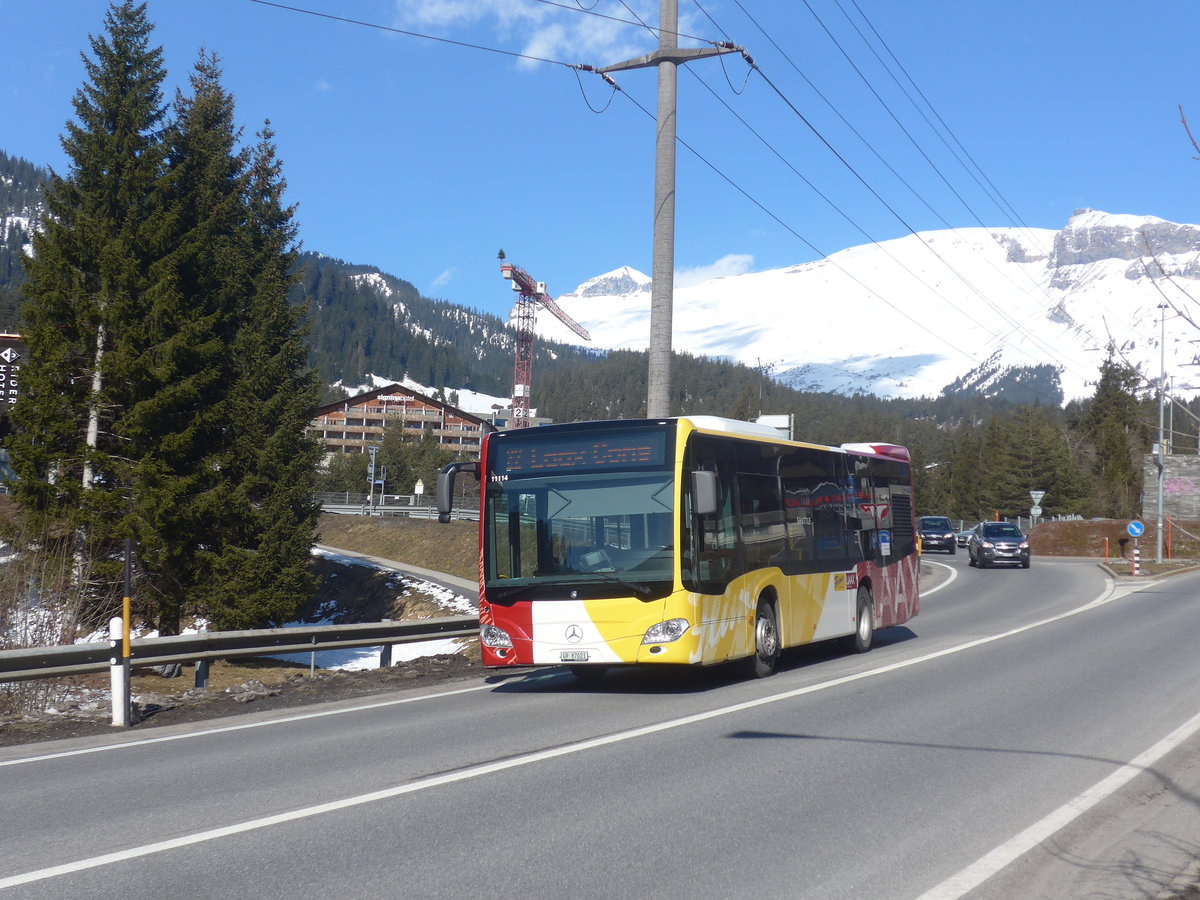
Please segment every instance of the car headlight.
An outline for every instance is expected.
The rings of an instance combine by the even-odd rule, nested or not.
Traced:
[[[1019,546],[1020,549],[1029,549],[1030,545],[1028,541],[1022,541]]]
[[[656,644],[673,642],[677,640],[687,631],[689,624],[686,619],[678,618],[655,624],[647,630],[642,640],[642,644]]]
[[[981,547],[988,549],[994,549],[994,544],[989,541],[981,541],[980,543]]]
[[[948,533],[943,535],[944,538],[949,539],[954,537],[953,533]]]
[[[504,631],[493,625],[488,624],[481,626],[480,635],[481,643],[486,646],[494,648],[513,648],[512,638]]]

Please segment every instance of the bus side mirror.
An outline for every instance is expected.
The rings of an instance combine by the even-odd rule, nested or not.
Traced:
[[[717,478],[715,472],[703,470],[692,471],[692,484],[693,506],[695,514],[701,516],[712,515],[718,512],[717,495]]]
[[[443,467],[439,472],[437,481],[436,500],[439,522],[444,524],[450,522],[453,503],[455,477],[460,470],[470,470],[478,481],[480,470],[478,462],[465,461],[451,463]]]

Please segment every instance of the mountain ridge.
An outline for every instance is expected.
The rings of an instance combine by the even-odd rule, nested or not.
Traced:
[[[1151,383],[1157,378],[1161,348],[1159,308],[1165,290],[1176,307],[1190,299],[1186,288],[1200,279],[1200,227],[1140,216],[1076,209],[1063,229],[971,228],[928,232],[846,249],[815,262],[721,277],[674,289],[674,347],[732,360],[754,367],[770,366],[778,381],[802,389],[850,394],[868,392],[884,397],[937,396],[949,389],[972,389],[1003,379],[1047,381],[1048,367],[1057,371],[1059,384],[1039,399],[1057,403],[1086,396],[1109,344]],[[649,278],[627,266],[588,280],[556,302],[593,334],[594,345],[610,349],[644,349],[649,336]],[[1178,322],[1165,343],[1168,366],[1174,369],[1199,362]],[[550,316],[541,316],[538,323],[539,335],[564,341],[568,332]]]
[[[1063,229],[977,228],[926,232],[840,251],[823,259],[770,270],[741,272],[675,287],[674,350],[697,358],[730,361],[749,368],[749,380],[768,379],[799,392],[909,399],[959,394],[1056,405],[1088,395],[1109,343],[1152,384],[1159,367],[1162,291],[1184,300],[1183,287],[1200,280],[1200,226],[1086,209],[1075,211]],[[352,385],[390,380],[449,392],[478,393],[485,406],[504,403],[511,389],[514,334],[503,318],[448,301],[425,298],[411,283],[374,267],[305,251],[293,300],[309,305],[312,361],[327,385]],[[539,314],[534,399],[555,395],[546,377],[617,351],[643,352],[648,344],[651,279],[628,265],[588,279],[556,302],[594,335],[586,347],[550,314]],[[19,158],[0,155],[0,327],[15,326],[21,261],[41,208],[37,185],[48,173]],[[1171,309],[1166,354],[1173,371],[1200,361]]]

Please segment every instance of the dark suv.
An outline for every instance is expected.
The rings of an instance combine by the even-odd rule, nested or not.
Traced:
[[[923,516],[918,520],[918,529],[922,550],[943,550],[951,554],[956,553],[956,539],[955,530],[947,517],[939,516]]]
[[[1024,568],[1030,568],[1030,545],[1026,536],[1014,525],[1009,522],[981,522],[974,530],[968,540],[967,548],[969,565],[984,568],[1000,562],[1020,564]]]

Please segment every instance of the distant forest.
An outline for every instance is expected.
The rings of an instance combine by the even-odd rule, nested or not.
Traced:
[[[796,439],[822,443],[881,441],[904,444],[913,451],[920,511],[967,519],[1028,513],[1030,489],[1046,490],[1045,513],[1132,516],[1140,509],[1141,457],[1156,437],[1157,401],[1140,377],[1108,358],[1094,397],[1062,405],[1056,372],[1050,365],[1020,369],[947,386],[938,397],[886,400],[870,395],[847,396],[790,389],[753,368],[725,360],[676,353],[672,369],[673,411],[751,419],[762,413],[792,415]],[[506,398],[512,386],[514,334],[498,316],[423,296],[412,284],[371,267],[308,252],[301,254],[291,302],[307,307],[310,361],[325,386],[324,403],[373,376],[400,381],[404,376],[447,394],[463,388]],[[535,345],[533,400],[539,414],[560,421],[640,417],[645,414],[647,365],[645,352],[603,352],[538,340]],[[38,185],[49,173],[25,161],[0,153],[0,223],[9,223],[0,233],[0,328],[18,327],[18,290],[24,278],[20,258],[28,233],[12,224],[12,216],[36,216],[41,207]],[[1196,453],[1198,401],[1179,411],[1173,451]]]

